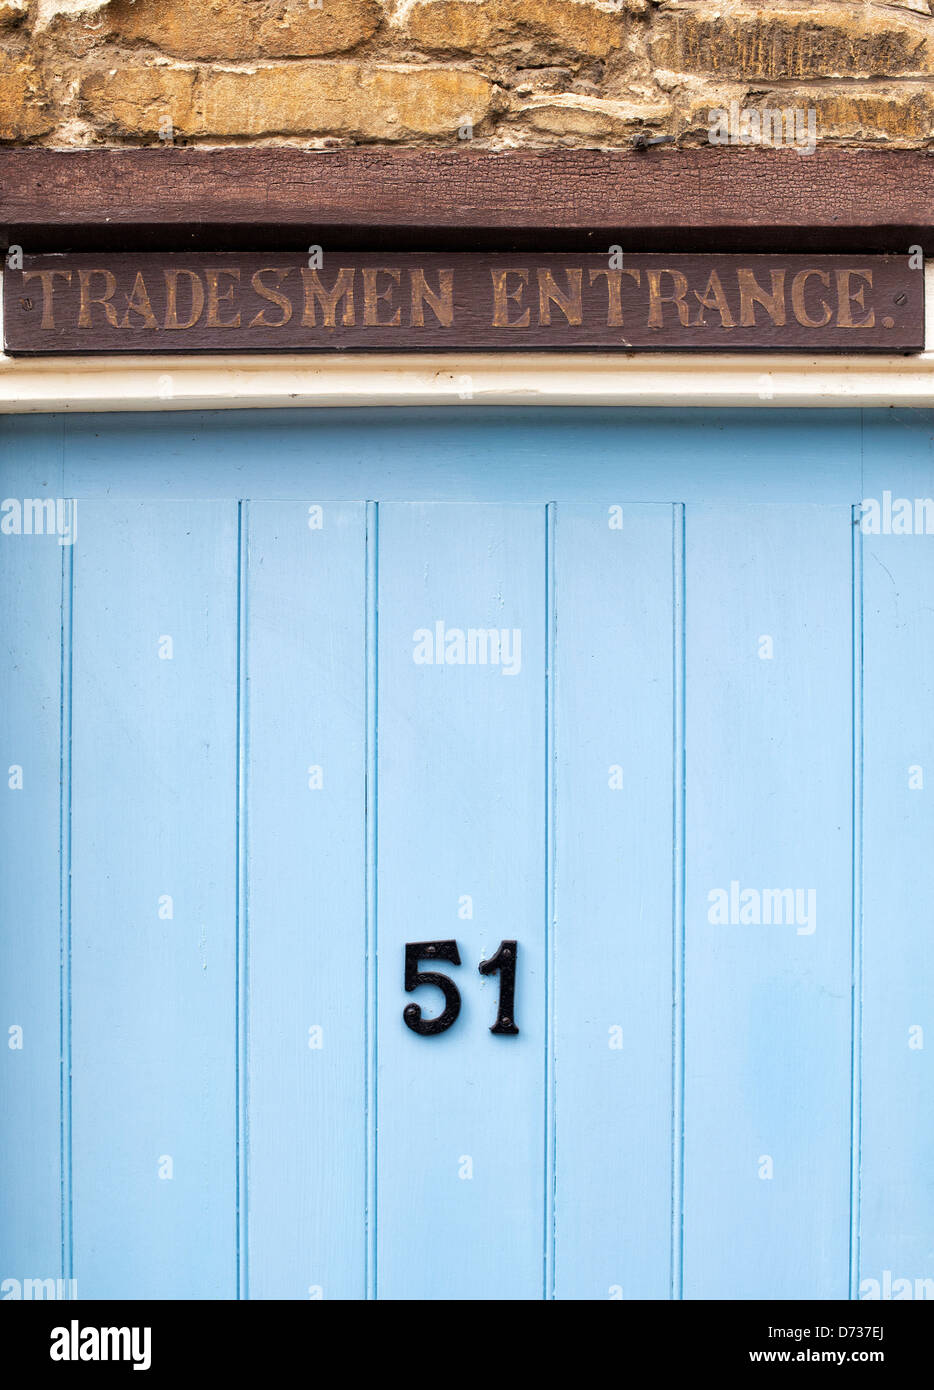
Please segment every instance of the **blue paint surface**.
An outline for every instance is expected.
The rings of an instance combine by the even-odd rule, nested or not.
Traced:
[[[467,409],[13,417],[0,421],[0,500],[51,499],[52,535],[0,530],[0,815],[5,912],[0,935],[0,1089],[6,1161],[0,1199],[0,1283],[11,1298],[31,1279],[76,1279],[80,1298],[739,1298],[934,1297],[934,955],[930,925],[934,542],[914,501],[934,497],[931,412]],[[453,1028],[419,1038],[402,1021],[407,1002],[438,1011],[438,989],[403,990],[404,943],[456,939],[462,964],[443,966],[463,1000]],[[500,978],[477,970],[505,938],[519,941],[515,1038],[492,1036]],[[73,534],[55,532],[55,500],[78,498]],[[859,525],[859,503],[877,500],[881,526]]]

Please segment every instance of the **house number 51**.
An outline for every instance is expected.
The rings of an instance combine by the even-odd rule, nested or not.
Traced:
[[[423,960],[444,961],[456,965],[461,963],[456,940],[406,943],[404,985],[407,993],[423,985],[433,985],[441,990],[445,1001],[443,1011],[436,1017],[424,1019],[420,1005],[410,1002],[403,1011],[403,1019],[410,1030],[424,1037],[443,1033],[453,1025],[460,1013],[461,999],[459,991],[449,976],[434,970],[422,971],[418,967]],[[515,1022],[515,989],[517,946],[516,940],[503,940],[493,956],[480,963],[479,970],[482,975],[500,974],[500,986],[497,1017],[490,1029],[493,1034],[515,1036],[520,1032]]]

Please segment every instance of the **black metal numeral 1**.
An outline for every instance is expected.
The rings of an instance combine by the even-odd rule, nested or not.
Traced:
[[[403,1011],[404,1022],[415,1033],[424,1036],[440,1034],[450,1028],[458,1017],[461,1006],[460,994],[450,977],[435,971],[422,972],[417,968],[422,959],[444,960],[456,965],[461,963],[456,940],[410,943],[405,944],[405,963],[404,986],[407,993],[422,985],[432,984],[441,989],[445,1000],[445,1008],[437,1018],[424,1019],[420,1005],[409,1003]]]
[[[497,1019],[490,1029],[492,1033],[500,1035],[516,1035],[520,1032],[514,1020],[515,1004],[515,989],[517,950],[517,942],[513,940],[503,940],[494,956],[481,962],[479,968],[480,974],[487,975],[499,972],[500,978],[500,987]]]

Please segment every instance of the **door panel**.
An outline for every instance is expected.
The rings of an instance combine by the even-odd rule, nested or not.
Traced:
[[[673,1102],[673,978],[679,963],[672,889],[676,805],[674,679],[681,656],[681,508],[663,504],[561,505],[554,509],[554,587],[556,595],[555,812],[554,1054],[556,1101],[556,1266],[558,1296],[573,1298],[668,1298],[672,1285]]]
[[[67,963],[67,918],[62,912],[62,827],[60,792],[63,768],[63,658],[62,591],[71,573],[72,546],[58,544],[57,519],[53,534],[0,533],[0,843],[2,847],[3,914],[0,929],[0,1101],[6,1159],[0,1195],[0,1281],[69,1279],[68,1169],[61,1164],[67,1137],[67,1073],[63,1063],[63,960]],[[62,422],[38,417],[20,423],[15,444],[0,456],[0,495],[4,500],[3,522],[17,515],[4,499],[52,501],[61,489]]]
[[[81,1297],[233,1297],[236,1292],[236,890],[237,624],[238,518],[235,502],[79,502],[73,593],[71,860],[72,1141],[75,1273]]]
[[[893,411],[884,430],[874,423],[867,431],[862,546],[864,684],[862,738],[864,750],[863,914],[860,1148],[861,1167],[858,1290],[863,1297],[934,1298],[934,1178],[930,1161],[934,1146],[934,954],[928,905],[934,888],[934,815],[931,808],[932,695],[934,691],[934,511],[916,506],[916,499],[934,498],[934,449],[930,425],[919,412]]]
[[[69,416],[64,455],[66,495],[92,495],[274,498],[286,500],[305,497],[410,501],[574,503],[709,501],[853,503],[860,498],[860,410],[572,408],[536,405],[529,407],[392,407],[384,409],[246,410]]]
[[[860,498],[933,497],[932,412],[488,409],[193,412],[0,420],[4,916],[0,929],[1,1081],[11,1158],[0,1201],[0,1282],[77,1277],[80,1297],[445,1298],[818,1297],[923,1295],[934,1274],[934,1194],[928,1173],[932,961],[926,920],[930,534],[862,533],[852,522]],[[438,1013],[438,989],[405,989],[405,943],[457,941],[461,963],[421,960],[457,984],[461,1010],[450,1030],[423,1037],[405,1024],[407,1005]],[[79,499],[74,545],[15,529],[16,505],[57,492]],[[515,1036],[491,1033],[504,976],[478,967],[516,940]]]
[[[379,954],[377,1199],[378,1291],[387,1298],[536,1298],[542,1293],[545,991],[545,508],[390,503],[379,509],[379,631],[378,950]],[[420,969],[446,972],[461,991],[461,1013],[448,1032],[420,1037],[403,1022],[403,1006],[415,1001],[429,1018],[440,1010],[438,988],[423,986],[409,998],[403,990],[404,946],[434,940],[457,940],[461,965],[422,963]],[[480,976],[478,967],[506,938],[518,942],[515,1002],[519,1036],[493,1035],[500,978]]]
[[[686,1297],[751,1298],[846,1298],[848,1287],[851,1038],[852,868],[852,512],[844,507],[719,507],[686,509],[686,768],[684,1288]]]
[[[366,1105],[365,889],[366,743],[365,599],[366,511],[364,503],[269,502],[243,503],[245,605],[242,617],[243,783],[241,790],[245,965],[241,988],[245,1028],[245,1072],[241,1111],[247,1162],[242,1177],[248,1224],[241,1247],[249,1296],[275,1298],[359,1298],[365,1295]]]

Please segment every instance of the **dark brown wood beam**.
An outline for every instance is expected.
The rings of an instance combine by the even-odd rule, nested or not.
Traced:
[[[755,251],[836,250],[902,254],[913,243],[934,254],[934,158],[921,151],[878,151],[825,148],[805,157],[792,150],[713,147],[701,149],[486,151],[401,150],[376,147],[317,152],[284,148],[199,148],[58,150],[8,147],[0,150],[0,233],[29,252],[74,249],[300,249],[313,243],[350,249],[598,249],[617,241],[629,250]]]

